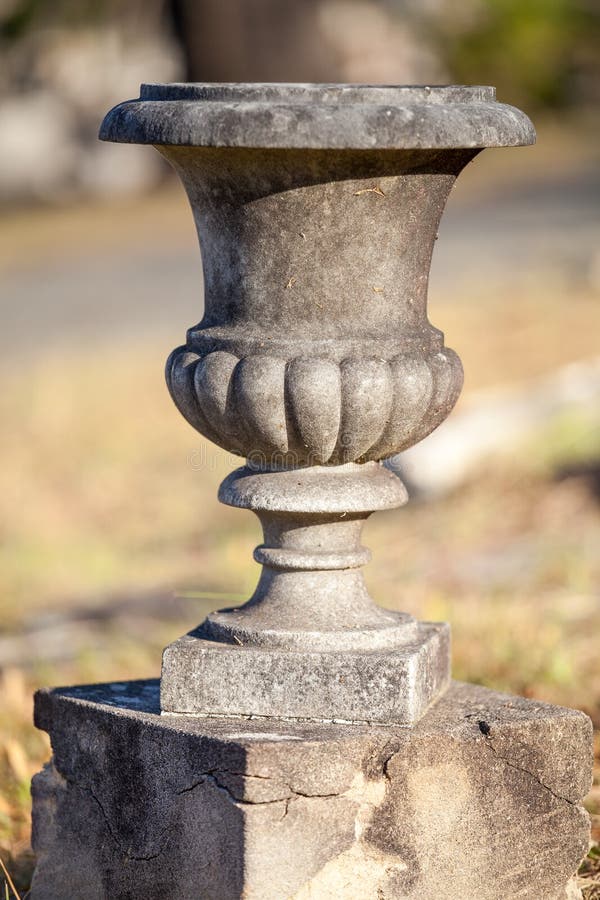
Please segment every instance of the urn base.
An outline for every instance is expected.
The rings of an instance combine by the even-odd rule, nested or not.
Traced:
[[[292,651],[276,647],[252,647],[206,640],[199,629],[175,641],[164,650],[161,683],[161,710],[166,713],[206,716],[239,716],[358,723],[409,725],[418,721],[426,710],[447,688],[450,678],[450,630],[448,624],[416,622],[410,639],[393,649],[377,650],[328,651],[312,650]]]

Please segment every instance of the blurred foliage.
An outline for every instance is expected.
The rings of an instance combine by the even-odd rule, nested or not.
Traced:
[[[554,109],[593,103],[598,98],[600,79],[600,5],[594,0],[464,0],[459,4],[446,0],[373,0],[399,19],[413,31],[415,44],[434,51],[452,81],[460,83],[485,83],[497,85],[500,95],[529,109],[549,108]],[[175,17],[182,4],[172,0],[130,0],[127,4],[114,0],[10,0],[0,7],[0,41],[14,43],[39,27],[74,27],[128,22],[153,23],[153,27],[162,28],[168,16]],[[229,0],[228,14],[255,42],[262,23],[253,20],[247,0]],[[275,21],[269,35],[263,35],[267,43],[276,40],[279,26]],[[182,41],[187,53],[200,36],[194,35],[191,41]],[[287,0],[289,11],[307,0]],[[364,15],[364,3],[356,2],[356,16]],[[300,33],[296,39],[307,42],[307,37]]]
[[[53,2],[46,0],[18,0],[9,5],[4,14],[0,13],[0,37],[8,41],[15,41],[24,36],[27,32],[43,23],[48,24],[52,23],[69,26],[75,26],[79,24],[93,24],[100,17],[104,17],[108,14],[111,4],[105,0],[57,0]]]
[[[546,107],[555,108],[590,102],[597,91],[600,77],[600,6],[592,0],[472,0],[457,10],[455,4],[446,2],[425,13],[421,13],[425,39],[433,37],[438,54],[456,83],[483,83],[497,85],[500,95],[529,109]]]
[[[0,5],[0,39],[9,42],[15,42],[24,37],[30,32],[43,27],[64,27],[69,28],[101,26],[109,22],[141,22],[150,15],[150,20],[161,21],[153,17],[168,7],[168,0],[128,0],[127,4],[118,0],[13,0]]]

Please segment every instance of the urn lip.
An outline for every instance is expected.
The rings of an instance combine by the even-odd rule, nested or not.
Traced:
[[[247,82],[181,82],[177,83],[142,83],[140,87],[140,100],[200,100],[210,102],[267,102],[296,104],[300,103],[385,104],[424,102],[454,102],[491,101],[496,100],[496,90],[494,86],[428,85],[405,85],[353,83]]]
[[[495,88],[489,86],[265,83],[188,83],[154,84],[142,84],[139,99],[123,102],[107,113],[100,130],[100,139],[108,141],[173,146],[274,149],[356,149],[361,150],[482,148],[527,145],[535,143],[535,131],[529,118],[517,108],[495,101]]]

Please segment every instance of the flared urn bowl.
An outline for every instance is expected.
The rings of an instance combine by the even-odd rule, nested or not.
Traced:
[[[203,253],[205,312],[202,322],[189,330],[186,344],[173,352],[167,364],[167,381],[176,406],[197,430],[221,447],[259,463],[304,466],[381,460],[420,441],[447,416],[462,389],[461,361],[427,319],[427,287],[431,257],[446,200],[459,171],[484,147],[532,142],[532,124],[519,110],[496,102],[493,88],[300,85],[143,85],[140,99],[119,105],[106,117],[101,134],[104,139],[154,144],[178,172],[191,203]]]

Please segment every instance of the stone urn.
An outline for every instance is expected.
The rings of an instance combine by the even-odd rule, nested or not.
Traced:
[[[497,101],[492,87],[269,84],[143,84],[139,99],[116,106],[102,124],[101,139],[154,145],[176,170],[189,196],[199,236],[204,272],[205,313],[167,362],[167,381],[175,404],[191,425],[208,439],[247,460],[220,487],[221,502],[255,511],[262,523],[265,539],[253,554],[263,568],[255,593],[243,607],[213,612],[201,626],[165,649],[161,686],[162,713],[289,718],[328,721],[412,724],[447,687],[450,675],[449,626],[425,622],[375,606],[364,585],[361,569],[370,554],[360,543],[361,526],[371,512],[396,507],[407,501],[404,486],[381,462],[421,440],[447,417],[462,389],[462,364],[427,317],[427,289],[431,258],[446,200],[458,174],[483,148],[533,144],[534,130],[526,115]]]

